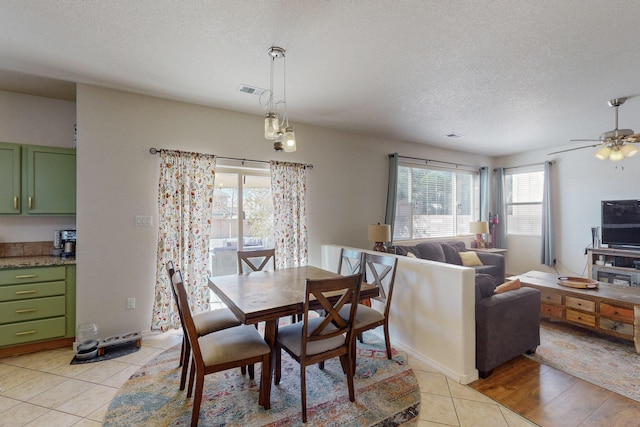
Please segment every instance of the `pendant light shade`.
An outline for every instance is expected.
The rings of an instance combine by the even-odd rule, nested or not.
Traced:
[[[286,71],[286,66],[285,49],[273,45],[268,51],[271,60],[269,97],[267,106],[268,112],[265,117],[265,130],[264,137],[268,140],[274,141],[274,151],[296,152],[297,145],[293,126],[289,126],[286,99],[286,87],[285,83]],[[275,63],[277,59],[283,59],[282,92],[282,99],[277,101],[275,99],[274,85]],[[281,117],[278,112],[279,107],[282,114]]]
[[[296,143],[294,128],[291,126],[285,128],[284,137],[284,151],[287,152],[295,152],[297,148]]]
[[[620,150],[625,157],[631,157],[637,154],[638,153],[638,149],[634,146],[629,144],[625,144],[627,145],[622,146]]]
[[[607,147],[603,147],[597,151],[595,155],[598,159],[603,160],[607,159],[611,153],[611,148]]]
[[[609,156],[609,159],[612,161],[618,161],[623,159],[624,158],[624,154],[622,152],[619,148],[614,148],[611,152]]]

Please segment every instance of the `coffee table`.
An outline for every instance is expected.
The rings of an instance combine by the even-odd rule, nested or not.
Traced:
[[[541,313],[542,317],[567,323],[601,333],[635,342],[636,351],[640,354],[640,288],[601,283],[597,289],[580,289],[562,286],[557,283],[558,275],[537,271],[530,271],[523,274],[511,277],[509,279],[520,279],[522,285],[538,289],[541,293]]]

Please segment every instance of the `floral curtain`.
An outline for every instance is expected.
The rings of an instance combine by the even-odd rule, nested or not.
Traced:
[[[166,261],[173,260],[176,268],[182,271],[191,309],[196,313],[209,310],[208,266],[209,236],[213,198],[215,155],[166,150],[162,150],[161,154],[160,175],[158,191],[159,225],[155,298],[152,319],[152,329],[166,330],[180,327],[180,320],[173,298],[170,281],[166,272]]]
[[[274,209],[274,237],[276,256],[276,268],[279,269],[306,265],[308,257],[308,245],[305,202],[306,198],[306,166],[302,164],[270,161],[271,185]]]

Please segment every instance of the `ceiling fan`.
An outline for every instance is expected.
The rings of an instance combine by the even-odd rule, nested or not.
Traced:
[[[615,129],[602,133],[599,139],[572,139],[571,142],[584,141],[598,141],[597,144],[554,152],[549,154],[555,154],[582,149],[586,148],[601,147],[595,154],[597,158],[603,160],[608,158],[613,161],[621,160],[625,157],[632,157],[638,153],[638,149],[634,146],[629,144],[640,142],[640,133],[634,134],[634,131],[630,129],[618,129],[618,107],[626,102],[626,98],[616,98],[609,101],[607,104],[615,109]]]

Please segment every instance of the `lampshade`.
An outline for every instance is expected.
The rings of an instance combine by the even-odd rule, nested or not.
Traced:
[[[624,155],[622,151],[619,150],[621,149],[613,149],[609,156],[609,159],[612,161],[618,161],[623,159],[624,157]]]
[[[630,144],[625,144],[627,145],[622,146],[620,150],[623,154],[623,155],[627,157],[631,157],[637,154],[638,153],[638,149],[634,146]]]
[[[470,222],[469,229],[470,233],[477,234],[485,234],[489,233],[489,227],[488,222],[484,221],[479,221],[475,222]]]
[[[284,140],[283,144],[285,153],[286,152],[295,152],[297,148],[296,146],[296,142],[294,128],[291,126],[285,128],[284,136]]]
[[[603,147],[597,151],[595,155],[598,159],[603,160],[608,158],[611,153],[611,148],[607,147]]]
[[[368,240],[372,242],[387,242],[391,241],[391,229],[390,225],[384,224],[383,225],[379,224],[370,224],[368,227]]]

